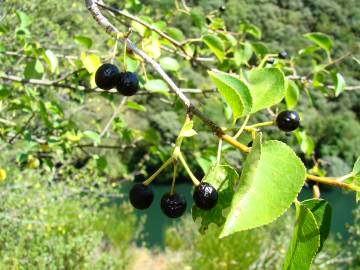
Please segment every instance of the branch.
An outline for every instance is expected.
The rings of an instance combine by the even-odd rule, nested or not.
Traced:
[[[142,25],[150,30],[154,32],[171,43],[176,47],[180,49],[186,54],[186,52],[183,47],[181,43],[166,34],[155,27],[143,21],[137,17],[130,14],[121,10],[111,7],[99,2],[95,1],[94,1],[97,5],[114,13],[120,15],[138,23]]]
[[[308,180],[323,184],[335,186],[344,189],[360,192],[360,187],[355,186],[355,185],[344,183],[339,181],[335,178],[327,177],[321,177],[307,174],[306,177]]]
[[[127,47],[127,49],[142,58],[146,63],[150,64],[153,68],[163,79],[169,86],[170,88],[177,96],[187,109],[189,114],[195,115],[214,132],[216,136],[232,145],[246,154],[252,149],[240,143],[232,137],[224,133],[224,132],[218,125],[208,118],[196,107],[191,102],[187,97],[161,67],[157,62],[140,49],[127,38],[103,16],[98,7],[96,1],[92,0],[85,0],[86,6],[98,24],[110,35],[121,40]],[[352,185],[332,180],[331,178],[312,176],[314,175],[306,175],[307,179],[313,181],[330,185],[332,185],[347,189],[355,190],[359,190],[358,188]]]
[[[123,42],[126,44],[127,49],[137,55],[154,68],[168,85],[170,88],[178,97],[185,106],[189,112],[195,115],[217,135],[218,137],[232,145],[236,148],[246,153],[251,150],[246,146],[241,144],[231,137],[225,134],[221,128],[207,117],[195,107],[187,97],[161,67],[157,62],[140,49],[127,38],[114,26],[103,15],[99,9],[96,1],[92,0],[85,0],[86,6],[96,21],[107,33],[115,38],[119,38]]]

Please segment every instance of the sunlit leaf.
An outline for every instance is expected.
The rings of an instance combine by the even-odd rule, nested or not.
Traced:
[[[274,105],[279,103],[284,97],[285,93],[285,80],[284,75],[279,69],[275,68],[264,68],[262,69],[254,69],[250,71],[248,77],[248,81],[249,87],[253,102],[251,112],[254,113],[262,109],[267,108]]]
[[[233,114],[233,118],[236,119],[242,116],[250,113],[252,104],[252,98],[249,90],[245,83],[244,83],[239,79],[233,75],[219,72],[208,72],[211,78],[215,84],[218,90],[227,103],[231,109]]]
[[[300,94],[300,93],[299,89],[297,85],[294,81],[288,80],[287,83],[287,88],[285,94],[285,99],[288,109],[290,109],[294,108],[297,104]]]
[[[315,218],[311,211],[306,207],[296,202],[296,222],[291,242],[285,258],[285,261],[282,268],[284,270],[306,270],[310,269],[311,264],[313,260],[316,255],[320,245],[320,232]]]
[[[218,36],[214,35],[206,35],[202,37],[203,42],[204,42],[215,55],[220,61],[224,61],[223,60],[225,56],[225,48],[224,43]]]
[[[331,49],[333,45],[333,43],[331,39],[326,35],[322,33],[316,32],[318,33],[310,33],[305,35],[305,37],[312,41],[327,52],[329,52]]]
[[[335,83],[335,88],[334,93],[335,91],[335,96],[337,97],[345,90],[346,84],[344,77],[339,73],[337,73],[336,76],[336,81],[335,79],[336,85]]]
[[[44,58],[46,62],[49,67],[51,73],[55,73],[58,66],[58,59],[54,53],[50,50],[46,50],[44,54]]]
[[[282,142],[276,141],[268,141],[261,145],[261,136],[259,135],[254,141],[251,152],[248,154],[243,167],[238,187],[232,200],[230,211],[220,237],[224,237],[240,231],[252,229],[272,222],[280,216],[286,211],[297,196],[305,182],[305,169],[304,165],[291,148]]]

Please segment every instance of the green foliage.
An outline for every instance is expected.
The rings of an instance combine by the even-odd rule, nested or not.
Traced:
[[[220,237],[228,236],[233,233],[254,228],[272,222],[285,212],[289,207],[300,191],[304,183],[305,177],[305,170],[303,165],[293,151],[284,144],[277,141],[269,141],[262,144],[260,135],[254,141],[252,150],[245,162],[241,176],[239,185],[232,200],[230,211]]]
[[[37,176],[30,170],[24,171],[16,177],[13,170],[11,177],[1,187],[2,203],[0,213],[1,226],[0,247],[2,251],[0,257],[0,266],[4,269],[73,269],[77,268],[86,269],[118,269],[126,266],[130,257],[127,249],[137,232],[134,225],[138,222],[127,204],[121,204],[120,206],[104,207],[104,203],[109,203],[109,195],[116,190],[105,186],[103,180],[99,179],[95,182],[82,179],[83,175],[73,183],[51,181],[45,180],[52,176],[48,174],[41,178]],[[104,246],[108,242],[112,244],[112,250],[107,250]],[[98,184],[98,188],[94,188],[94,183]],[[114,258],[112,253],[117,254]],[[25,182],[22,177],[26,178]]]
[[[158,168],[173,150],[174,143],[184,139],[181,149],[199,180],[206,171],[205,180],[219,189],[218,206],[207,213],[193,207],[193,217],[208,234],[202,236],[196,235],[194,226],[187,232],[193,240],[175,231],[170,240],[183,245],[183,238],[188,240],[186,248],[195,251],[186,262],[195,269],[275,269],[283,262],[284,252],[277,255],[272,250],[283,250],[290,231],[267,226],[268,232],[281,234],[275,241],[265,240],[265,228],[243,232],[275,221],[289,208],[304,184],[305,168],[295,152],[302,156],[308,171],[321,176],[325,174],[322,159],[328,156],[352,167],[360,152],[359,94],[346,88],[359,83],[358,46],[359,3],[355,0],[311,1],[299,0],[293,1],[231,0],[227,2],[226,12],[218,13],[218,1],[188,1],[188,7],[177,1],[159,0],[148,3],[131,0],[118,3],[111,1],[107,3],[133,14],[178,41],[177,45],[144,26],[125,17],[109,18],[124,34],[132,27],[128,37],[167,71],[170,77],[158,74],[120,43],[113,58],[115,41],[97,26],[83,4],[66,0],[44,4],[39,0],[23,2],[9,0],[0,12],[8,15],[0,21],[0,60],[2,64],[0,95],[1,182],[3,203],[0,207],[2,234],[0,244],[0,268],[61,269],[126,269],[129,255],[126,250],[138,233],[137,220],[124,203],[114,207],[114,198],[122,197],[122,189],[113,188],[122,180],[143,179]],[[309,268],[314,256],[321,249],[328,232],[329,211],[326,202],[305,201],[298,206],[297,222],[284,269]],[[199,119],[181,129],[185,111],[167,83],[169,77],[179,88],[188,89],[193,104],[209,118],[215,121],[230,136],[239,135],[238,141],[245,144],[255,139],[250,153],[246,157],[225,144],[216,156],[217,140]],[[138,72],[143,95],[136,95],[119,107],[121,99],[114,94],[94,92],[94,75],[99,65],[112,60],[125,71]],[[271,113],[283,110],[285,106],[299,111],[302,116],[302,127],[289,138],[271,128],[263,137],[286,141],[289,146],[276,140],[261,141],[259,129],[247,128],[236,134],[241,127],[237,121],[251,113],[250,123],[271,122],[265,108]],[[346,183],[359,184],[357,162]],[[168,182],[172,175],[166,171],[160,181]],[[285,47],[290,57],[276,57]],[[177,178],[187,180],[187,174],[180,170]],[[221,165],[209,168],[214,161],[221,159]],[[219,92],[211,91],[211,79]],[[356,238],[356,226],[352,228],[352,237]],[[229,237],[218,241],[218,235]],[[254,242],[254,247],[249,248],[249,241]],[[316,232],[305,239],[308,232]],[[235,178],[241,172],[240,182]],[[222,132],[216,127],[217,136]]]
[[[320,232],[318,227],[314,216],[308,208],[300,204],[296,204],[297,212],[296,225],[295,225],[293,237],[290,244],[290,247],[284,262],[283,269],[309,269],[312,262],[317,252],[318,248],[320,244]]]

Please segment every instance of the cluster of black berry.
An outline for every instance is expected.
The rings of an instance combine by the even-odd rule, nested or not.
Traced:
[[[183,195],[176,192],[168,192],[163,195],[161,199],[160,207],[164,214],[170,218],[177,218],[183,215],[186,209],[187,205],[186,199]],[[196,186],[193,193],[193,200],[197,207],[204,210],[209,210],[216,206],[218,199],[218,192],[213,186],[205,182],[203,182]],[[133,186],[129,193],[130,202],[135,208],[143,210],[149,208],[153,201],[154,197],[153,191],[151,186],[142,183],[138,183]]]
[[[95,82],[98,87],[104,90],[109,90],[113,88],[117,89],[119,93],[125,96],[131,96],[135,94],[139,89],[139,82],[138,78],[136,74],[131,72],[120,72],[118,68],[114,64],[107,63],[100,66],[96,72],[95,77]]]

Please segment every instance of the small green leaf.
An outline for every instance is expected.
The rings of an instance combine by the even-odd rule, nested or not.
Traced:
[[[241,47],[236,49],[234,53],[234,57],[236,65],[239,66],[243,64],[247,64],[248,62],[251,58],[253,54],[253,52],[251,44],[247,43],[242,44]]]
[[[165,58],[161,58],[159,62],[163,69],[171,71],[178,71],[180,67],[180,65],[176,59],[169,57],[163,57]]]
[[[183,33],[180,29],[172,27],[168,27],[166,30],[166,32],[169,36],[178,41],[181,42],[185,40],[185,37]]]
[[[98,68],[101,64],[101,61],[99,56],[94,54],[90,54],[82,53],[81,55],[81,59],[84,66],[89,73],[95,73]]]
[[[218,72],[208,72],[211,78],[215,84],[218,90],[227,103],[231,109],[233,114],[233,118],[236,119],[242,116],[250,113],[252,104],[252,98],[249,90],[245,83],[244,83],[239,79],[232,75],[224,73]]]
[[[287,83],[287,88],[285,94],[285,99],[287,106],[288,109],[290,109],[294,108],[297,104],[300,94],[300,93],[299,89],[297,85],[294,81],[288,80]]]
[[[217,204],[213,209],[205,211],[201,209],[194,205],[192,209],[192,215],[194,220],[201,218],[201,223],[200,232],[205,232],[205,231],[211,223],[218,224],[216,225],[221,226],[225,223],[226,217],[222,212],[229,207],[231,203],[231,199],[234,193],[234,186],[238,178],[238,174],[231,166],[223,165],[213,165],[209,170],[205,177],[203,178],[202,182],[206,182],[210,184],[216,188],[218,192],[218,200]]]
[[[294,132],[294,134],[300,144],[301,151],[308,157],[310,157],[312,154],[315,148],[315,144],[311,137],[306,134],[306,131],[298,131],[298,130]]]
[[[40,117],[43,121],[45,124],[47,128],[51,128],[52,127],[52,123],[50,121],[48,117],[48,114],[45,103],[41,100],[39,102],[39,113]]]
[[[256,26],[251,24],[251,25],[249,24],[246,29],[246,32],[250,34],[257,39],[259,39],[260,40],[262,36],[261,30]]]
[[[321,250],[325,241],[329,235],[331,223],[332,211],[330,204],[326,201],[322,199],[311,199],[301,202],[301,204],[310,210],[314,216],[320,232],[320,245],[318,250],[317,252],[318,254]]]
[[[199,165],[204,173],[207,173],[210,169],[213,163],[214,164],[216,160],[217,159],[213,156],[209,156],[203,157],[205,156],[199,156],[201,157],[197,157],[196,160]]]
[[[355,176],[359,176],[360,178],[360,157],[358,157],[353,167],[352,174]]]
[[[24,71],[24,75],[25,79],[41,79],[44,72],[44,68],[43,65],[40,60],[36,59],[27,63]]]
[[[248,80],[250,92],[253,100],[253,103],[251,112],[254,113],[262,109],[267,108],[274,105],[279,103],[284,97],[285,93],[285,78],[283,73],[279,69],[275,68],[264,68],[262,69],[254,69],[249,72]]]
[[[77,43],[87,48],[88,49],[90,49],[91,48],[93,43],[91,38],[85,36],[77,35],[79,36],[75,36],[74,38]]]
[[[151,80],[147,81],[145,85],[144,86],[145,89],[151,92],[157,93],[161,93],[167,95],[168,95],[169,91],[169,87],[168,86],[164,81],[159,79],[154,79],[156,80]]]
[[[326,35],[322,33],[316,32],[318,33],[310,33],[305,35],[305,37],[312,41],[327,52],[328,53],[329,53],[333,45],[333,43],[331,39]]]
[[[334,93],[335,91],[335,96],[337,97],[345,90],[346,84],[344,77],[339,73],[336,74],[335,84],[335,88]]]
[[[180,132],[178,136],[178,138],[187,137],[191,137],[198,134],[197,133],[193,128],[193,126],[194,124],[192,120],[188,122],[186,123],[185,123]]]
[[[261,58],[265,55],[268,54],[268,50],[265,44],[261,42],[253,42],[252,45],[253,50],[256,54],[257,55]]]
[[[20,28],[26,28],[31,25],[32,21],[28,15],[23,12],[19,10],[18,11],[17,9],[16,14],[20,22]]]
[[[127,103],[127,107],[131,109],[141,111],[146,112],[146,107],[143,106],[137,103],[132,101],[128,101]]]
[[[99,144],[101,140],[101,138],[99,134],[93,131],[85,131],[84,130],[83,135],[86,137],[94,141],[95,144]]]
[[[238,187],[232,200],[230,211],[220,237],[224,237],[240,231],[252,229],[269,223],[274,221],[286,211],[297,196],[305,182],[305,166],[290,147],[283,143],[278,141],[266,141],[262,147],[261,140],[261,134],[254,141],[251,151],[247,157],[243,168]]]
[[[51,73],[55,73],[58,66],[58,59],[54,53],[50,50],[46,50],[44,54],[44,57],[45,61],[49,67]]]
[[[313,260],[316,255],[320,245],[320,232],[318,227],[314,216],[310,210],[306,207],[296,202],[296,213],[297,217],[292,239],[288,250],[285,259],[282,269],[285,270],[306,270],[310,269],[311,264]]]
[[[218,37],[219,36],[213,35],[206,35],[202,37],[203,42],[204,42],[215,55],[220,61],[224,61],[223,60],[225,56],[225,46],[223,40]]]

